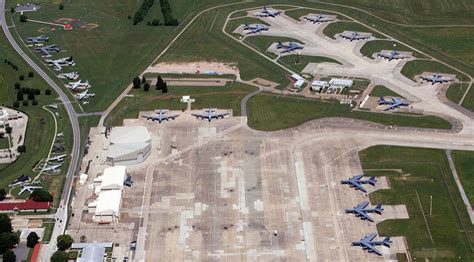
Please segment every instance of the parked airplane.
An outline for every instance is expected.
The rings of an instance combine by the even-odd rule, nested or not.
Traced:
[[[377,233],[373,233],[366,236],[359,241],[356,241],[352,242],[353,247],[354,246],[361,246],[363,250],[368,250],[369,253],[376,253],[376,254],[381,256],[382,254],[379,250],[375,248],[375,246],[379,246],[384,245],[382,246],[390,247],[390,246],[392,242],[389,237],[384,238],[382,241],[373,241],[373,240],[377,235]]]
[[[75,64],[74,60],[73,62],[73,57],[71,56],[72,57],[67,57],[59,59],[53,60],[48,60],[44,61],[54,67],[53,69],[57,71],[58,71],[62,70],[62,66],[74,66]]]
[[[421,79],[432,83],[432,85],[436,84],[437,83],[446,83],[455,80],[451,77],[446,77],[442,76],[438,73],[436,73],[431,76],[423,76],[425,75],[420,76]]]
[[[352,42],[354,40],[362,40],[370,38],[370,35],[361,35],[360,33],[356,32],[351,32],[350,35],[340,34],[340,37],[350,40]]]
[[[34,189],[42,189],[42,187],[40,186],[23,186],[19,193],[18,192],[18,196],[22,194],[26,191],[29,193],[32,193]]]
[[[261,12],[257,14],[256,15],[256,16],[261,17],[274,17],[278,16],[281,12],[282,11],[270,10],[269,10],[265,7],[267,6],[264,6]]]
[[[39,35],[41,36],[31,37],[27,37],[27,42],[30,43],[38,43],[45,42],[49,40],[49,37],[45,35]]]
[[[164,121],[173,120],[180,115],[174,114],[176,115],[166,115],[166,113],[170,110],[166,109],[157,109],[156,111],[155,109],[156,116],[144,116],[142,117],[148,120],[157,121],[161,124]]]
[[[356,217],[360,217],[363,220],[367,220],[373,223],[373,219],[367,214],[370,213],[374,213],[381,214],[384,209],[383,209],[381,204],[377,204],[375,208],[365,208],[369,205],[369,201],[364,201],[353,208],[351,209],[345,209],[346,213],[354,213]]]
[[[24,175],[21,175],[15,179],[11,184],[9,184],[10,187],[14,187],[28,182],[32,179],[28,176]]]
[[[48,162],[51,161],[61,162],[65,160],[63,159],[68,155],[66,154],[62,154],[64,155],[53,156],[55,157],[50,157],[48,160]]]
[[[389,111],[387,110],[395,109],[402,106],[409,106],[409,103],[398,98],[392,97],[388,100],[384,100],[386,99],[384,97],[380,97],[378,101],[378,105],[388,105],[388,107],[383,110],[385,111]]]
[[[88,80],[87,80],[84,82],[83,83],[80,79],[79,81],[73,82],[69,82],[67,86],[69,88],[73,90],[80,89],[86,89],[90,88],[90,85]]]
[[[75,95],[76,99],[79,99],[77,100],[82,101],[84,99],[86,99],[90,97],[94,97],[96,95],[93,93],[88,93],[89,90],[87,88],[86,90],[82,92]]]
[[[56,137],[63,137],[64,136],[64,132],[61,132],[57,134]]]
[[[291,42],[287,44],[284,44],[280,42],[278,42],[276,48],[279,49],[284,49],[281,53],[291,52],[298,49],[302,49],[305,48],[301,45],[297,43]]]
[[[199,119],[206,119],[210,122],[214,119],[224,118],[227,115],[229,115],[229,113],[216,113],[216,110],[218,109],[212,108],[202,110],[206,113],[202,114],[191,114],[194,116]]]
[[[55,44],[51,45],[40,47],[35,48],[34,51],[37,52],[42,53],[40,54],[47,56],[51,54],[49,53],[55,52],[59,52],[61,51],[61,47],[58,45]]]
[[[378,56],[389,60],[390,61],[394,59],[401,59],[410,57],[408,55],[404,55],[400,54],[397,50],[392,50],[389,54],[379,53]]]
[[[124,182],[124,185],[130,187],[133,185],[134,181],[133,181],[131,176],[128,176]]]
[[[45,167],[42,170],[42,172],[55,172],[59,171],[59,169],[61,165],[62,164],[55,164],[57,165],[53,165]]]
[[[244,30],[248,31],[250,31],[246,33],[248,34],[257,33],[262,31],[266,31],[269,30],[269,27],[262,24],[256,24],[250,25],[247,23],[245,23],[244,26]]]
[[[313,24],[327,22],[332,21],[334,20],[326,17],[327,16],[321,15],[317,15],[313,16],[305,16],[304,19],[308,21],[313,22]]]
[[[361,180],[361,178],[365,175],[363,174],[355,176],[354,176],[350,178],[347,180],[342,180],[341,183],[343,184],[347,184],[351,187],[353,187],[357,190],[360,190],[366,193],[367,193],[367,190],[361,185],[365,184],[369,184],[375,186],[375,185],[377,181],[375,177],[370,177],[370,179],[366,180]]]
[[[64,80],[64,78],[70,80],[75,80],[79,77],[79,73],[77,72],[71,72],[67,73],[62,73],[58,75],[59,78],[63,78]]]

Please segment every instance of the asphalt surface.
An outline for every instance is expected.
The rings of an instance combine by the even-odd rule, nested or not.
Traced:
[[[59,208],[57,210],[55,216],[58,222],[55,225],[49,245],[43,245],[40,257],[43,261],[48,261],[52,254],[56,249],[56,237],[65,232],[68,210],[67,210],[74,174],[79,161],[80,153],[80,129],[76,113],[68,97],[54,81],[47,75],[45,71],[38,66],[20,47],[11,34],[7,25],[5,15],[5,0],[0,0],[0,19],[3,32],[11,45],[16,51],[29,65],[39,75],[46,81],[49,86],[55,90],[64,106],[66,110],[70,120],[73,133],[73,145],[71,155],[71,161],[66,176],[65,183]]]

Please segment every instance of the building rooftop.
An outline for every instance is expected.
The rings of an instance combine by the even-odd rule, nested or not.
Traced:
[[[151,139],[150,135],[146,127],[142,126],[136,126],[132,127],[125,126],[121,127],[116,127],[112,129],[110,136],[110,144],[126,144],[145,143],[149,143]]]
[[[104,258],[105,250],[107,248],[111,248],[113,244],[112,242],[101,242],[99,243],[73,243],[71,247],[71,249],[82,249],[81,255],[82,256],[77,258],[76,262],[102,262]]]
[[[21,200],[17,202],[0,202],[0,211],[21,210],[42,209],[49,209],[51,204],[50,202],[37,202],[30,199],[26,199],[28,200]]]

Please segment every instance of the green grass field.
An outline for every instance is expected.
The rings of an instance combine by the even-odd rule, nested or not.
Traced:
[[[474,257],[473,249],[470,243],[474,240],[474,228],[471,224],[451,174],[444,150],[381,146],[375,146],[360,152],[361,162],[366,175],[387,176],[391,186],[391,190],[381,190],[370,194],[371,203],[380,203],[388,205],[405,204],[410,218],[406,220],[387,220],[378,224],[377,229],[380,235],[405,236],[408,242],[410,254],[414,260],[447,261],[472,261]],[[433,207],[431,217],[429,213],[430,197],[433,196]],[[384,171],[379,169],[401,169],[401,173],[393,171]],[[377,168],[379,171],[370,171]]]
[[[448,90],[446,94],[446,97],[450,100],[456,103],[459,103],[467,89],[468,85],[467,83],[456,83],[458,84],[454,84],[450,85]]]
[[[251,98],[248,103],[248,123],[251,128],[266,131],[271,131],[293,127],[314,119],[329,117],[345,117],[366,120],[386,125],[404,126],[408,126],[430,128],[438,128],[447,129],[451,128],[451,124],[445,120],[432,116],[420,116],[396,114],[392,114],[374,113],[358,111],[350,111],[349,105],[342,105],[338,103],[330,102],[322,102],[318,100],[297,98],[295,97],[280,97],[268,94],[260,94]]]
[[[473,176],[474,172],[474,152],[468,151],[452,151],[452,157],[456,167],[456,170],[460,179],[464,189],[471,204],[474,205],[474,180]]]
[[[471,88],[464,100],[462,104],[462,106],[472,111],[474,111],[474,88],[471,87]]]
[[[172,110],[185,110],[187,105],[180,102],[181,95],[189,95],[196,100],[192,105],[192,109],[201,109],[211,107],[215,107],[221,109],[233,109],[233,115],[240,116],[240,103],[245,95],[256,90],[254,87],[234,82],[224,87],[169,87],[169,93],[163,94],[159,90],[152,89],[148,92],[141,90],[133,90],[131,93],[134,97],[125,98],[116,109],[109,116],[106,121],[107,124],[117,125],[121,125],[124,118],[137,118],[139,111],[151,111],[155,109],[164,108]]]
[[[352,31],[363,32],[372,33],[374,37],[381,38],[383,38],[383,36],[358,23],[354,22],[336,22],[328,25],[323,31],[324,34],[329,37],[335,39],[334,35],[346,31]]]
[[[434,61],[420,60],[413,60],[407,62],[401,71],[402,75],[410,79],[414,79],[415,75],[423,74],[421,73],[426,72],[435,72],[444,73],[455,74],[457,78],[467,80],[467,77],[460,73],[444,65]]]
[[[399,94],[391,90],[386,87],[381,85],[376,85],[378,86],[375,86],[370,94],[370,96],[377,97],[386,96],[390,96],[401,97]]]
[[[288,56],[279,57],[278,62],[288,67],[297,72],[301,72],[309,63],[316,63],[329,62],[338,64],[342,64],[337,61],[331,58],[321,56],[317,56],[295,55],[286,55]]]
[[[0,138],[0,149],[8,149],[10,146],[9,138],[10,137],[6,136],[2,138]]]
[[[364,44],[360,51],[362,55],[371,58],[374,53],[378,53],[383,50],[390,50],[405,51],[412,52],[413,56],[417,57],[418,58],[426,58],[426,57],[413,50],[412,49],[401,44],[393,41],[385,40],[371,40],[373,41],[369,41]]]

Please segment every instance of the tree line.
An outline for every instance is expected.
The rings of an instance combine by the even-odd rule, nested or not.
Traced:
[[[154,0],[144,0],[141,6],[137,12],[135,14],[133,18],[133,25],[135,25],[143,21],[146,15],[153,5],[154,4]]]
[[[171,6],[168,0],[160,0],[160,4],[165,26],[178,26],[179,24],[178,20],[173,17]],[[154,3],[154,0],[144,0],[144,1],[139,9],[135,14],[133,18],[133,25],[136,25],[144,20],[148,12],[152,7]],[[147,25],[152,26],[159,26],[163,25],[159,19],[156,18],[151,21],[147,21]],[[131,16],[128,17],[131,19]]]
[[[134,89],[138,89],[141,88],[142,83],[144,87],[144,91],[149,91],[150,89],[150,85],[147,81],[147,80],[144,76],[140,79],[138,76],[134,78],[132,82],[132,85]],[[168,88],[167,83],[163,80],[161,76],[157,76],[157,81],[155,85],[155,89],[157,90],[161,90],[163,94],[168,92]]]
[[[172,10],[168,0],[160,0],[161,10],[163,15],[164,21],[164,25],[167,26],[178,26],[179,24],[178,20],[173,17]]]

